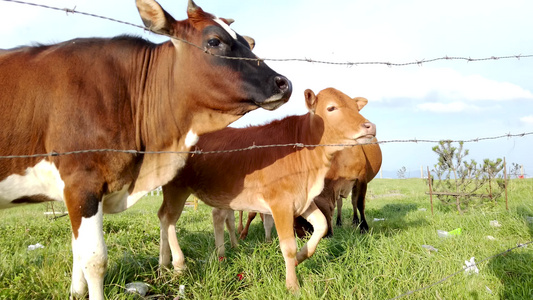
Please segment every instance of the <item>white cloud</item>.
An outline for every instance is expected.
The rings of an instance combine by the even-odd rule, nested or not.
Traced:
[[[469,105],[462,102],[453,102],[449,103],[424,103],[417,105],[417,108],[423,111],[437,112],[440,113],[453,113],[467,111],[478,111],[481,109],[474,105]]]
[[[520,120],[521,122],[526,124],[529,125],[533,125],[533,115],[528,115],[530,116],[525,116],[520,118]]]

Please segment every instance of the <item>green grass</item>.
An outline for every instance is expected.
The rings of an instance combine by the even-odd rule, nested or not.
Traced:
[[[105,281],[105,292],[107,299],[135,299],[123,291],[126,283],[137,281],[148,283],[151,287],[147,298],[175,299],[181,285],[185,285],[185,299],[388,299],[430,285],[460,270],[472,255],[478,261],[533,239],[533,224],[527,222],[527,217],[533,217],[533,179],[512,180],[509,190],[509,212],[501,198],[497,203],[470,210],[460,215],[452,208],[442,205],[436,199],[432,216],[424,181],[419,179],[397,180],[375,179],[369,186],[366,216],[372,231],[363,235],[351,225],[352,209],[347,200],[343,211],[344,226],[334,228],[334,237],[322,240],[315,255],[296,268],[302,290],[295,296],[285,290],[284,265],[277,238],[272,244],[264,243],[262,224],[258,221],[253,221],[248,238],[236,249],[227,249],[225,261],[219,262],[215,253],[210,208],[200,203],[197,212],[188,207],[178,223],[178,237],[186,258],[188,270],[180,277],[171,270],[160,270],[158,266],[159,224],[156,213],[161,201],[161,197],[146,197],[129,210],[121,214],[104,216],[104,228],[109,256],[109,266]],[[67,216],[53,221],[43,214],[44,208],[41,204],[0,211],[0,299],[67,299],[70,282],[72,257],[70,247],[71,240],[70,225]],[[479,274],[467,275],[462,272],[441,283],[403,298],[419,299],[533,299],[533,244],[479,263]],[[449,231],[461,227],[462,235],[444,239],[437,237],[437,229]],[[42,243],[46,248],[27,251],[28,245]],[[439,252],[429,252],[420,246],[425,244],[434,246]],[[502,226],[493,228],[489,223],[496,219]],[[236,279],[241,272],[244,276],[243,280]],[[488,240],[487,235],[493,236],[496,240]],[[383,217],[385,221],[373,221]]]

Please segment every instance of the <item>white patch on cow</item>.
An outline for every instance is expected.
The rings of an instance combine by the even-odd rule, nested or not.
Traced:
[[[127,202],[129,195],[128,190],[131,184],[127,184],[119,191],[105,195],[104,194],[103,201],[103,212],[107,214],[118,213],[128,209]]]
[[[216,18],[213,20],[217,23],[224,29],[236,40],[237,40],[237,36],[236,32],[231,29],[225,22],[218,18]]]
[[[186,136],[185,141],[185,146],[189,148],[193,146],[198,142],[199,138],[199,136],[195,133],[191,130],[189,130]]]
[[[73,240],[72,245],[73,250],[74,268],[81,268],[84,276],[89,286],[89,292],[93,298],[92,291],[103,290],[103,280],[107,266],[107,250],[103,235],[103,204],[99,201],[97,214],[88,218],[82,217],[77,238]],[[85,284],[83,278],[74,278],[71,289],[71,291],[83,291]],[[80,274],[78,270],[73,270],[73,274]]]
[[[19,205],[11,203],[12,201],[25,196],[42,195],[57,201],[64,201],[64,191],[65,185],[61,178],[59,171],[53,163],[44,159],[32,167],[28,167],[22,174],[14,174],[9,176],[0,182],[0,209],[8,208]]]

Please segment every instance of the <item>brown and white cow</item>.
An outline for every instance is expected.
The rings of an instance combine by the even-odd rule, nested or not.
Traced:
[[[342,226],[342,206],[343,198],[347,198],[351,191],[351,199],[353,207],[353,224],[359,226],[360,232],[366,232],[369,228],[364,214],[367,185],[378,173],[382,162],[382,153],[376,138],[369,143],[364,145],[360,145],[344,149],[336,154],[333,160],[332,165],[326,176],[323,190],[314,200],[315,203],[325,216],[328,222],[328,230],[327,237],[333,234],[332,218],[336,203],[337,205],[337,217],[336,226]],[[295,231],[298,236],[302,237],[308,232],[312,232],[312,228],[308,222],[300,217],[295,220]],[[361,218],[358,218],[357,212],[358,210]]]
[[[293,290],[299,288],[295,270],[295,266],[311,256],[327,229],[326,219],[312,201],[322,190],[325,176],[329,168],[334,154],[344,148],[338,144],[348,143],[353,144],[357,141],[365,141],[375,135],[375,126],[359,114],[359,105],[367,100],[363,98],[351,98],[339,91],[329,87],[316,95],[310,89],[304,92],[309,114],[299,116],[292,116],[263,125],[237,129],[228,128],[201,136],[197,144],[198,149],[204,151],[237,149],[252,146],[300,143],[306,147],[278,147],[258,148],[246,151],[190,155],[185,166],[172,181],[163,187],[164,200],[158,214],[161,224],[160,264],[166,265],[170,263],[171,251],[174,269],[180,270],[184,268],[184,257],[176,237],[175,225],[180,216],[187,198],[192,193],[208,205],[223,209],[255,211],[272,215],[275,223],[286,268],[286,286]],[[307,244],[298,252],[293,230],[293,217],[301,215],[312,224],[315,230]],[[329,146],[312,146],[324,143]]]
[[[275,109],[287,101],[291,93],[291,83],[261,62],[250,60],[228,59],[219,56],[252,59],[256,58],[245,39],[229,28],[228,20],[216,18],[189,1],[187,20],[177,21],[153,0],[137,0],[136,4],[143,22],[153,32],[169,36],[170,40],[161,44],[154,44],[143,39],[130,37],[76,39],[55,45],[17,48],[0,52],[0,156],[18,156],[97,149],[135,150],[141,153],[95,152],[55,156],[0,159],[0,208],[50,201],[64,201],[68,209],[72,227],[73,268],[71,294],[78,297],[89,292],[90,299],[103,299],[103,280],[107,265],[107,252],[102,229],[103,213],[118,213],[128,208],[147,192],[170,181],[184,164],[188,155],[176,152],[187,151],[195,144],[200,134],[220,129],[257,107]],[[144,151],[166,152],[164,154],[143,154]]]

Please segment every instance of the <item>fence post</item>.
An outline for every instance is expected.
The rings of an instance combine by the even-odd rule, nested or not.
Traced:
[[[428,176],[429,191],[431,207],[432,217],[434,214],[433,206],[432,193],[432,187],[431,176],[429,168],[429,166],[427,166]]]

